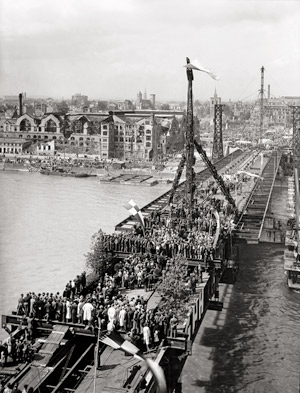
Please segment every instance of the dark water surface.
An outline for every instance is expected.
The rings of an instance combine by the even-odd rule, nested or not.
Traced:
[[[240,272],[238,282],[234,285],[230,303],[227,313],[224,328],[213,336],[217,349],[213,357],[214,366],[210,386],[205,391],[210,392],[243,392],[248,393],[287,392],[294,393],[299,392],[300,358],[300,294],[290,290],[286,284],[283,267],[283,246],[261,245],[249,245],[241,247],[241,253]]]
[[[240,245],[240,268],[238,280],[232,288],[232,293],[226,315],[224,328],[209,332],[202,338],[204,342],[211,342],[216,349],[212,356],[213,368],[211,379],[205,388],[205,392],[210,393],[300,393],[300,293],[289,289],[286,283],[283,257],[284,245],[260,244],[258,245]],[[277,182],[271,201],[271,209],[277,217],[282,220],[286,219],[287,190],[283,183]]]

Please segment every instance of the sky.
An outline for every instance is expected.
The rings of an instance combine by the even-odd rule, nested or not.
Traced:
[[[215,72],[221,78],[217,82],[206,73],[194,71],[193,93],[195,99],[208,100],[214,93],[215,89],[224,102],[229,99],[246,101],[257,98],[260,87],[260,67],[265,66],[265,90],[270,83],[271,95],[275,97],[287,95],[291,96],[300,95],[300,1],[288,0],[281,1],[271,0],[67,0],[0,0],[0,97],[26,92],[28,97],[47,97],[67,99],[77,93],[88,95],[89,99],[115,100],[136,99],[138,91],[156,94],[156,101],[185,101],[187,96],[186,57],[199,60],[201,64]]]

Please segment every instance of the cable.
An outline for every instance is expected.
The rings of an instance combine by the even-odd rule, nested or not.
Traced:
[[[244,96],[241,100],[240,98],[239,101],[242,101],[248,98],[258,92],[256,91],[258,90],[255,91],[249,95],[245,97]]]
[[[253,78],[244,90],[241,95],[242,96],[243,96],[249,87],[253,82],[256,78],[257,76],[260,72],[261,71],[257,72]],[[239,101],[241,100],[239,99],[238,99]]]

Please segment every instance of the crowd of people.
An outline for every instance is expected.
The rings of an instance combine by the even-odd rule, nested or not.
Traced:
[[[220,219],[220,238],[226,237],[232,227],[233,215],[233,210],[231,205],[218,198],[211,197],[208,204],[196,204],[191,213],[184,203],[171,207],[171,211],[167,214],[163,214],[158,211],[153,211],[150,215],[144,217],[145,226],[135,225],[131,232],[124,232],[109,234],[101,234],[99,241],[102,242],[104,251],[116,253],[147,253],[161,255],[171,258],[180,255],[188,259],[196,259],[208,262],[216,257],[214,243],[217,226],[217,218],[215,211],[217,212]],[[190,214],[192,219],[188,220]],[[189,227],[191,221],[192,228]]]
[[[36,320],[40,319],[53,322],[57,321],[84,325],[85,329],[89,329],[95,334],[99,328],[104,331],[117,330],[125,335],[127,339],[147,351],[157,347],[165,336],[176,335],[177,318],[173,310],[167,310],[158,306],[153,309],[147,308],[147,299],[141,295],[131,296],[127,289],[143,288],[147,291],[155,288],[166,277],[172,269],[173,258],[147,253],[145,254],[133,254],[115,263],[112,273],[104,273],[104,276],[92,290],[86,287],[86,276],[85,272],[68,282],[62,294],[58,293],[38,293],[30,292],[25,295],[21,293],[17,307],[17,314],[23,317],[26,327],[25,332],[20,339],[15,340],[12,335],[0,347],[0,352],[3,357],[2,366],[6,365],[8,356],[15,362],[31,361],[34,350],[34,344],[36,336]],[[187,277],[187,283],[192,291],[190,284],[196,275],[192,272],[191,277]]]
[[[62,293],[30,292],[19,296],[16,314],[23,317],[26,326],[25,333],[16,340],[11,334],[5,343],[0,342],[0,366],[4,367],[10,357],[13,362],[30,361],[35,351],[34,345],[36,336],[36,320],[55,321],[78,324],[96,334],[97,330],[106,331],[116,330],[123,333],[126,338],[147,351],[157,347],[166,336],[176,336],[178,317],[175,311],[159,305],[153,309],[147,308],[147,299],[140,295],[130,296],[130,289],[143,288],[146,292],[154,289],[170,276],[176,257],[193,258],[205,261],[207,268],[215,257],[216,250],[214,246],[217,224],[217,211],[220,218],[221,236],[226,236],[231,224],[233,213],[231,206],[215,196],[216,192],[213,184],[209,186],[210,198],[206,195],[207,203],[199,203],[205,199],[203,195],[198,195],[191,213],[183,201],[170,207],[168,214],[155,210],[145,218],[145,226],[134,225],[132,231],[109,234],[100,233],[98,240],[102,245],[102,251],[109,253],[128,253],[126,257],[117,261],[99,280],[94,287],[88,287],[85,271],[67,283]],[[189,294],[195,291],[196,283],[201,277],[198,271],[187,273],[185,280]]]
[[[33,358],[35,352],[34,343],[26,334],[15,340],[14,335],[10,335],[4,342],[0,340],[0,367],[3,368],[7,364],[9,356],[13,363],[30,362]]]

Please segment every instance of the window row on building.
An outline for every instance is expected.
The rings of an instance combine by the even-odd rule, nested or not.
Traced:
[[[119,115],[115,114],[103,115],[84,115],[69,114],[64,116],[54,113],[48,114],[41,118],[34,117],[26,113],[15,119],[7,119],[0,121],[1,145],[3,149],[6,138],[13,138],[19,141],[20,144],[30,141],[31,143],[54,141],[59,144],[65,144],[82,148],[91,148],[104,158],[109,158],[128,159],[132,158],[145,159],[150,159],[154,157],[158,150],[164,150],[163,146],[167,138],[165,134],[161,133],[161,121],[156,119],[154,115],[134,117],[126,114]],[[178,123],[175,118],[174,122],[170,121],[170,126]]]

